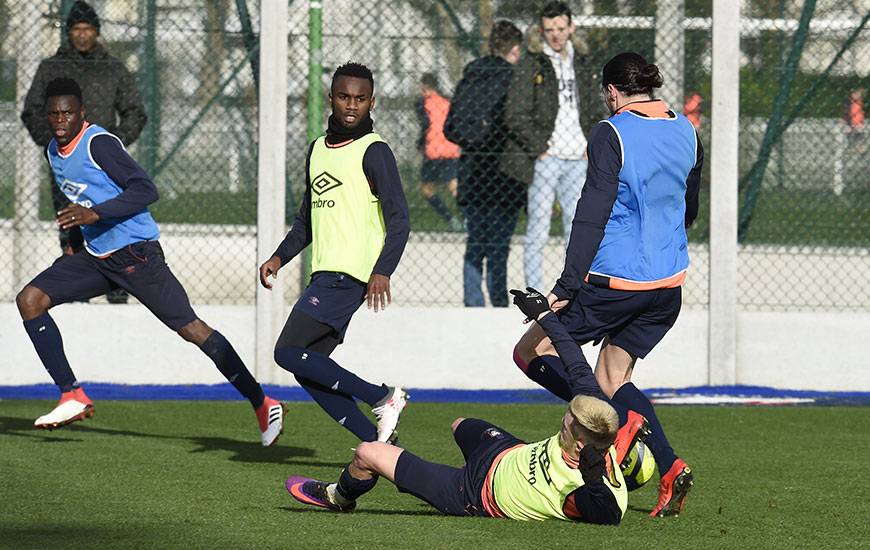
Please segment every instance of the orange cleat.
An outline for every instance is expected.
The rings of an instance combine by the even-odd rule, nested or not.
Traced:
[[[682,511],[687,494],[694,484],[692,470],[682,459],[678,457],[667,473],[661,478],[659,486],[659,495],[657,504],[649,515],[654,517],[678,516]]]
[[[35,428],[51,430],[62,427],[73,422],[80,421],[93,416],[94,412],[93,402],[89,399],[82,388],[76,388],[70,391],[62,393],[59,403],[52,411],[38,418],[34,424]]]
[[[627,421],[618,431],[614,443],[617,463],[623,471],[627,465],[629,452],[638,440],[643,441],[650,433],[649,424],[643,415],[629,409]]]
[[[262,405],[256,411],[257,416],[261,433],[261,441],[263,446],[270,446],[276,443],[278,438],[283,431],[283,419],[286,411],[280,402],[267,396],[266,396]]]

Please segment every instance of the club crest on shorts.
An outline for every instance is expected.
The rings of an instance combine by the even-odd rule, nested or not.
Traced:
[[[502,436],[503,434],[502,432],[494,428],[489,428],[484,432],[487,437],[493,438],[497,438]]]
[[[308,302],[315,307],[319,305],[319,300],[316,296],[312,296],[308,298]]]

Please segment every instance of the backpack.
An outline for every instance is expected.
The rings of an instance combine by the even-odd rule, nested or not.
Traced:
[[[456,88],[444,126],[444,135],[450,141],[467,150],[476,150],[487,149],[494,143],[501,141],[505,130],[503,126],[504,104],[510,81],[510,70],[493,63],[487,58],[481,58],[466,66],[461,80]]]

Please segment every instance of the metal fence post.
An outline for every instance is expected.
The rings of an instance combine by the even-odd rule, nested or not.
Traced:
[[[143,130],[140,156],[147,172],[155,178],[159,145],[160,113],[160,101],[159,68],[157,62],[157,47],[156,42],[157,20],[157,11],[156,0],[147,0],[145,7],[145,35],[143,43],[143,52],[144,62],[139,74],[141,88],[148,118],[148,122]]]
[[[39,197],[43,176],[40,169],[44,160],[39,149],[23,125],[18,126],[15,144],[15,172],[13,237],[12,268],[12,291],[14,295],[33,274],[32,265],[32,244],[40,233],[39,222]],[[47,38],[45,33],[32,30],[41,28],[40,21],[41,13],[28,3],[19,3],[12,6],[12,30],[20,35],[14,42],[17,49],[16,56],[16,114],[22,112],[26,95],[35,75],[43,50],[43,41]]]
[[[710,223],[710,274],[708,366],[710,385],[728,385],[737,383],[737,303],[736,299],[737,285],[738,145],[740,30],[740,3],[729,0],[713,0],[712,85],[713,92],[712,117]]]
[[[288,0],[262,0],[260,6],[260,66],[258,117],[258,180],[257,203],[257,262],[268,259],[284,235],[285,222],[286,140],[287,110]],[[257,283],[256,304],[256,374],[262,382],[273,382],[274,365],[272,349],[283,319],[283,298],[282,285],[276,284],[270,292]]]
[[[307,100],[307,137],[309,143],[323,133],[323,94],[322,75],[323,71],[322,56],[322,0],[312,0],[309,5],[308,59]],[[311,275],[311,260],[310,247],[305,249],[301,255],[302,265],[299,284],[301,291],[307,285]]]

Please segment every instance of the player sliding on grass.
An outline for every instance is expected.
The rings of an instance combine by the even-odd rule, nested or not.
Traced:
[[[589,168],[583,193],[577,205],[563,273],[548,297],[549,304],[576,343],[603,342],[594,374],[598,384],[613,404],[638,412],[648,419],[651,432],[645,443],[652,450],[661,477],[658,501],[651,516],[678,515],[693,481],[689,465],[674,454],[649,399],[630,381],[636,359],[645,357],[673,326],[681,307],[681,289],[689,263],[686,229],[696,218],[703,149],[692,124],[684,117],[671,111],[663,101],[652,99],[652,91],[663,84],[658,68],[634,53],[620,53],[603,66],[602,93],[612,116],[594,127],[588,145]],[[590,368],[585,359],[574,364],[560,360],[549,330],[541,322],[532,326],[515,347],[514,360],[527,376],[564,399],[587,392]]]
[[[254,407],[260,425],[262,445],[274,444],[283,428],[283,406],[277,401],[267,397],[226,338],[199,319],[192,309],[184,289],[167,266],[158,240],[159,230],[147,207],[158,199],[157,189],[151,179],[126,151],[118,138],[100,127],[86,122],[80,86],[73,80],[59,77],[47,85],[46,113],[53,136],[45,152],[57,185],[72,203],[57,213],[57,223],[63,230],[81,226],[86,248],[76,254],[63,256],[29,283],[18,295],[16,300],[25,328],[44,366],[62,393],[58,406],[35,422],[36,428],[53,429],[93,415],[93,403],[78,384],[64,352],[61,335],[48,310],[59,304],[89,299],[119,288],[134,296],[160,320],[184,339],[197,345],[215,364],[219,370]]]
[[[444,514],[458,516],[505,517],[520,520],[562,519],[601,524],[619,524],[627,506],[627,490],[612,447],[618,424],[617,413],[606,403],[590,396],[577,396],[571,401],[558,433],[544,440],[527,444],[504,430],[482,420],[459,418],[452,423],[453,436],[465,459],[465,464],[460,468],[425,461],[406,450],[379,442],[363,443],[357,447],[352,461],[342,472],[336,484],[292,476],[286,482],[287,489],[295,499],[303,503],[340,512],[353,512],[357,499],[374,487],[379,476],[387,477],[400,491],[409,493],[427,502]]]
[[[284,369],[294,374],[297,381],[330,416],[363,441],[386,441],[392,437],[407,398],[402,388],[371,384],[338,365],[329,355],[343,339],[352,316],[364,301],[376,312],[391,301],[390,280],[403,252],[410,230],[408,209],[394,156],[390,148],[374,131],[370,111],[375,104],[373,76],[370,70],[362,64],[348,63],[337,68],[333,76],[330,95],[332,110],[326,135],[312,141],[307,154],[305,192],[293,226],[271,258],[260,266],[260,282],[268,289],[281,268],[311,243],[312,280],[292,310],[275,346],[275,360]],[[358,407],[355,398],[370,404],[378,420],[377,428]]]

